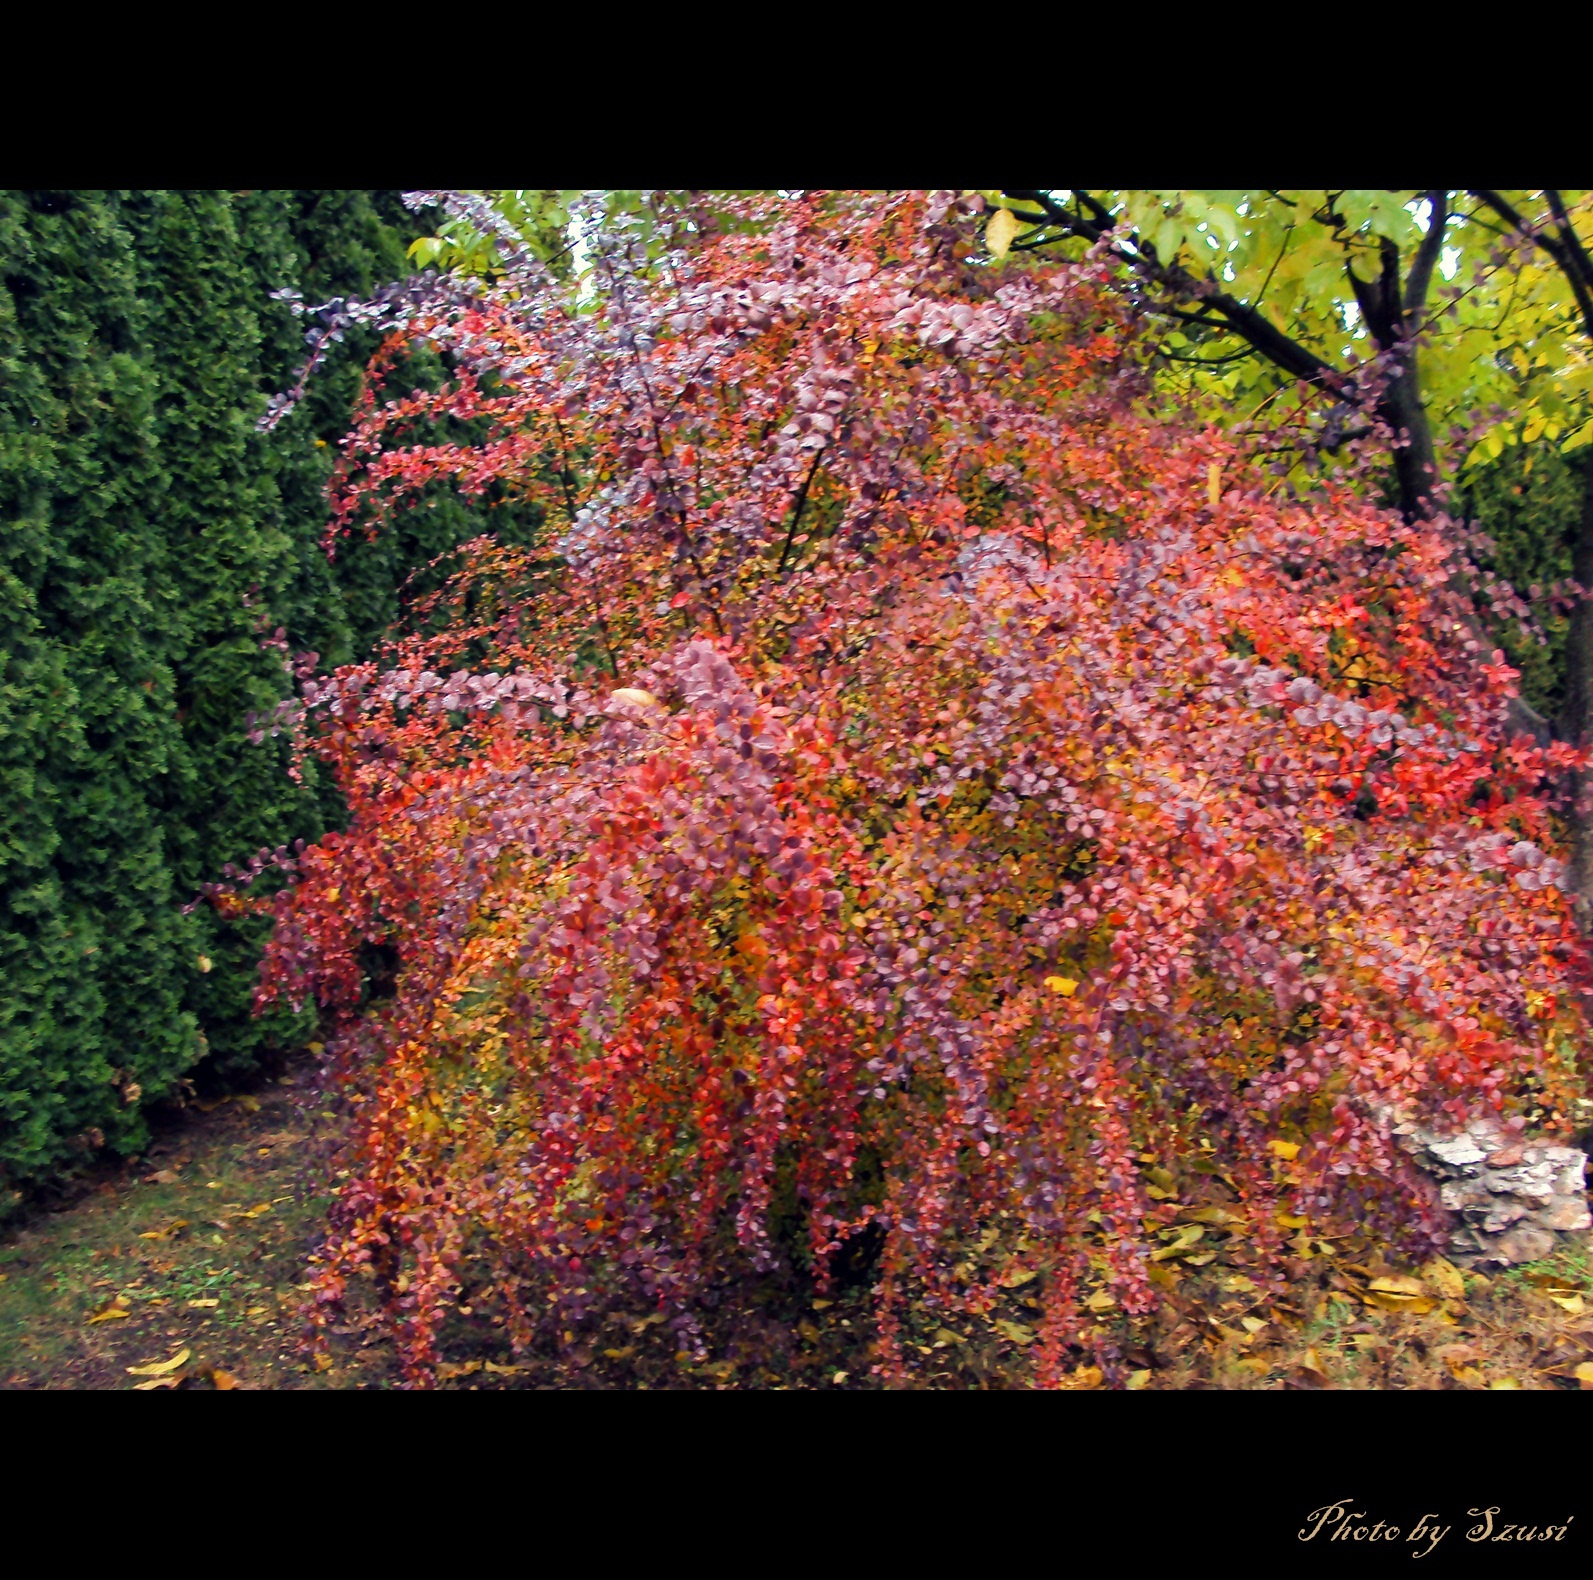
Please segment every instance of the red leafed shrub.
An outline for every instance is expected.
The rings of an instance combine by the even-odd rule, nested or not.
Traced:
[[[1406,525],[1342,488],[1293,502],[1247,450],[1154,413],[1135,322],[1095,264],[974,266],[975,227],[945,200],[913,195],[748,203],[750,226],[673,259],[659,282],[628,273],[624,237],[595,242],[603,288],[593,302],[529,275],[411,305],[380,357],[338,481],[338,530],[377,530],[388,503],[442,479],[542,506],[547,528],[540,553],[481,544],[381,659],[304,685],[302,729],[348,793],[350,825],[306,851],[281,895],[261,993],[333,1007],[353,1127],[318,1299],[324,1314],[369,1263],[415,1380],[431,1375],[439,1323],[465,1287],[504,1310],[517,1347],[576,1332],[622,1299],[666,1312],[690,1350],[703,1289],[797,1255],[822,1289],[849,1240],[874,1241],[882,1372],[899,1374],[902,1303],[977,1314],[998,1298],[961,1249],[999,1220],[1039,1301],[1038,1376],[1049,1380],[1090,1336],[1084,1295],[1103,1286],[1130,1315],[1154,1305],[1157,1233],[1177,1208],[1146,1172],[1197,1167],[1225,1181],[1263,1285],[1281,1291],[1282,1218],[1373,1226],[1418,1251],[1438,1228],[1436,1202],[1388,1139],[1392,1115],[1460,1120],[1484,1109],[1573,1111],[1582,959],[1559,878],[1545,787],[1569,758],[1501,738],[1507,672],[1468,653],[1439,528]],[[421,341],[451,352],[458,376],[440,393],[402,391],[407,347]],[[360,1002],[376,954],[389,961],[390,993]],[[773,1200],[792,1202],[801,1233],[773,1232]]]

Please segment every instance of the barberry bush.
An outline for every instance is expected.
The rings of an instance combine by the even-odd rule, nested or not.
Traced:
[[[514,251],[493,284],[448,279],[393,317],[335,481],[334,532],[371,534],[423,489],[494,490],[544,514],[546,536],[532,549],[485,540],[375,660],[309,679],[275,723],[329,763],[350,804],[349,825],[307,849],[274,899],[217,889],[217,905],[274,909],[260,1003],[320,1001],[350,1108],[347,1166],[315,1299],[322,1325],[368,1272],[415,1381],[431,1377],[442,1321],[463,1295],[502,1314],[517,1348],[571,1341],[616,1304],[645,1301],[700,1347],[703,1291],[794,1258],[822,1293],[849,1245],[872,1243],[881,1374],[904,1376],[903,1311],[989,1312],[1002,1292],[964,1250],[998,1223],[1039,1312],[1035,1376],[1053,1382],[1094,1342],[1087,1296],[1133,1316],[1156,1303],[1174,1179],[1193,1168],[1224,1181],[1264,1286],[1281,1291],[1289,1235],[1368,1226],[1413,1255],[1437,1242],[1442,1213],[1389,1136],[1402,1117],[1452,1124],[1488,1109],[1566,1129],[1581,1099],[1584,958],[1560,883],[1552,795],[1571,754],[1504,736],[1513,670],[1475,649],[1441,522],[1406,524],[1339,478],[1300,498],[1270,467],[1267,433],[1216,434],[1158,406],[1135,316],[1096,258],[1043,266],[982,256],[976,217],[943,194],[740,199],[729,222],[650,265],[626,230],[589,235],[592,281],[566,285]],[[405,388],[413,354],[443,352],[456,375],[440,390]]]

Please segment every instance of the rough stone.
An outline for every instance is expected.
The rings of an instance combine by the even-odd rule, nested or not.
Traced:
[[[1445,1134],[1408,1122],[1392,1124],[1395,1139],[1418,1167],[1440,1182],[1440,1204],[1454,1216],[1449,1249],[1451,1259],[1466,1266],[1506,1266],[1545,1258],[1568,1239],[1584,1237],[1593,1223],[1584,1181],[1587,1158],[1578,1149],[1510,1136],[1494,1119],[1480,1119],[1454,1134]]]
[[[1551,1255],[1557,1247],[1556,1236],[1551,1232],[1542,1228],[1519,1226],[1500,1237],[1492,1247],[1491,1260],[1506,1265],[1541,1260]]]

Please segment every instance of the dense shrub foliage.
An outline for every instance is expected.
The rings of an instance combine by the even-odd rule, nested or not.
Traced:
[[[0,199],[0,737],[0,1210],[14,1200],[14,1186],[109,1147],[135,1149],[145,1136],[143,1110],[201,1064],[221,1073],[248,1065],[262,1047],[307,1032],[305,1017],[249,1015],[264,926],[181,909],[224,864],[323,830],[340,806],[325,775],[292,782],[282,746],[249,744],[247,714],[272,708],[288,690],[279,651],[261,646],[261,631],[343,662],[361,654],[394,616],[408,571],[481,527],[481,517],[458,503],[410,517],[378,545],[355,545],[332,567],[324,553],[325,487],[373,340],[349,345],[292,419],[268,436],[256,431],[267,394],[287,382],[303,353],[303,325],[272,292],[366,293],[405,269],[396,192],[8,192]]]
[[[336,484],[338,532],[373,531],[423,489],[497,490],[550,522],[539,546],[479,543],[469,564],[375,660],[310,679],[272,727],[308,740],[349,798],[348,826],[307,849],[273,901],[217,892],[221,912],[274,911],[261,1004],[319,1002],[333,1011],[354,1128],[318,1305],[334,1311],[352,1275],[371,1272],[415,1378],[425,1379],[453,1302],[502,1314],[517,1345],[575,1340],[613,1302],[648,1300],[694,1345],[701,1301],[725,1280],[795,1256],[823,1289],[844,1246],[876,1245],[882,1369],[896,1373],[901,1303],[980,1312],[997,1297],[964,1248],[998,1227],[1039,1297],[1042,1378],[1090,1343],[1085,1294],[1137,1313],[1154,1304],[1172,1176],[1195,1168],[1224,1180],[1272,1289],[1287,1235],[1366,1223],[1418,1250],[1436,1228],[1436,1202],[1388,1139],[1399,1115],[1455,1120],[1489,1107],[1563,1126],[1586,1085],[1572,1058],[1585,965],[1562,894],[1546,788],[1569,754],[1500,738],[1512,670],[1465,635],[1441,537],[1332,486],[1297,500],[1268,467],[1265,437],[1217,438],[1153,408],[1136,326],[1095,264],[975,266],[970,220],[943,198],[748,201],[746,220],[644,277],[623,234],[592,239],[599,288],[587,301],[531,266],[405,312],[380,354]],[[439,391],[411,388],[407,360],[425,346],[448,354],[458,374]]]

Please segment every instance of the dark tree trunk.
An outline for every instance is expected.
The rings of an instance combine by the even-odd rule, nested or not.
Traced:
[[[1420,395],[1414,349],[1402,358],[1398,374],[1390,380],[1389,390],[1379,404],[1379,415],[1396,434],[1393,456],[1401,512],[1407,520],[1417,520],[1431,513],[1438,474],[1429,421]]]

